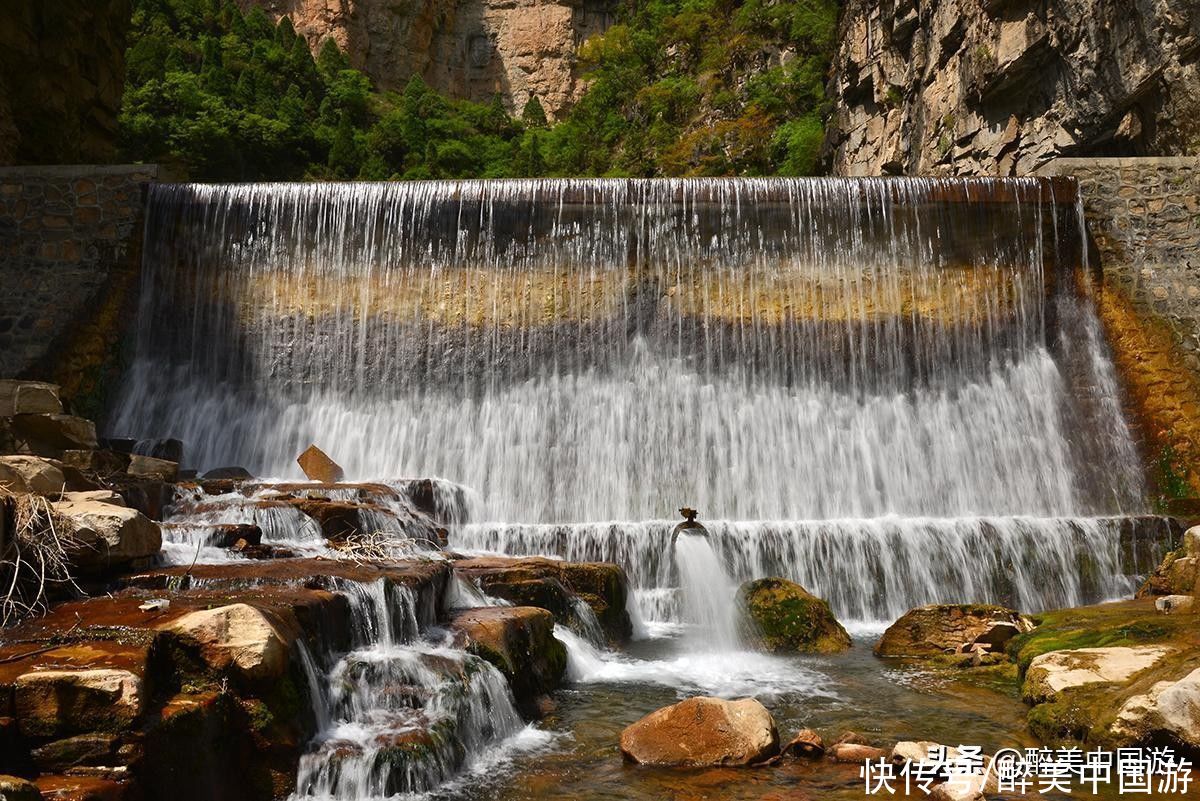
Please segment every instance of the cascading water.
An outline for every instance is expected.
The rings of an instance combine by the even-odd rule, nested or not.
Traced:
[[[737,602],[737,588],[730,580],[724,567],[711,546],[708,537],[684,532],[678,537],[674,545],[674,557],[678,573],[686,620],[694,626],[691,636],[707,650],[732,651],[742,643],[738,632],[740,611]]]
[[[1136,567],[1123,560],[1119,521],[1102,516],[1140,512],[1145,491],[1095,316],[1072,276],[1082,265],[1081,213],[1072,185],[1045,179],[692,179],[659,181],[573,180],[154,187],[149,203],[137,353],[111,431],[182,439],[193,467],[242,464],[263,474],[295,475],[294,456],[311,442],[323,443],[353,477],[440,476],[478,490],[471,523],[451,533],[454,546],[616,559],[633,574],[645,604],[678,621],[678,581],[659,522],[665,512],[687,502],[716,522],[711,546],[734,580],[781,573],[828,597],[839,615],[858,620],[888,620],[913,605],[938,600],[1007,600],[1028,609],[1096,600],[1127,591]]]
[[[476,656],[423,639],[415,600],[408,590],[391,588],[382,580],[366,585],[345,580],[335,587],[349,598],[355,627],[354,649],[337,660],[324,683],[310,675],[316,671],[306,664],[310,682],[330,689],[314,701],[321,733],[301,759],[293,799],[353,799],[382,798],[434,789],[469,767],[500,742],[518,735],[525,727],[515,709],[507,683],[496,668]]]

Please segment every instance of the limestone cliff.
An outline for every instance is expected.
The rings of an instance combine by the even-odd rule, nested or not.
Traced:
[[[834,61],[831,93],[835,109],[827,149],[834,174],[1028,174],[1058,155],[1162,155],[1196,153],[1200,146],[1200,3],[1195,0],[850,0],[844,10],[839,49]]]
[[[498,92],[513,111],[519,112],[531,94],[536,96],[552,119],[583,90],[574,72],[577,48],[587,37],[603,31],[610,23],[609,0],[410,0],[401,4],[392,0],[238,0],[245,7],[260,5],[275,18],[287,15],[316,52],[325,39],[331,36],[349,56],[352,65],[368,73],[382,88],[399,89],[414,75],[420,75],[432,87],[453,97],[485,101]]]
[[[117,118],[124,78],[125,39],[131,15],[131,0],[6,0],[0,18],[0,164],[105,162],[113,159],[117,130]]]

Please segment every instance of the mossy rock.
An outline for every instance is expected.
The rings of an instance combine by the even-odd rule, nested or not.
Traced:
[[[835,653],[848,649],[851,645],[851,638],[834,616],[827,602],[813,595],[799,585],[782,578],[773,577],[755,580],[742,585],[739,591],[739,599],[761,647],[770,652]]]

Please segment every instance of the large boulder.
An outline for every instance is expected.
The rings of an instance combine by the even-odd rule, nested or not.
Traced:
[[[48,496],[60,494],[67,485],[67,479],[64,473],[62,464],[54,460],[33,456],[12,455],[0,457],[0,488],[15,494],[35,493]]]
[[[142,677],[132,670],[100,666],[87,668],[64,670],[52,669],[33,671],[21,675],[15,680],[13,693],[16,715],[22,734],[28,737],[53,737],[99,731],[116,731],[129,727],[143,711],[145,699]]]
[[[160,552],[162,539],[160,527],[135,509],[91,500],[62,500],[53,504],[54,511],[69,522],[73,541],[66,548],[72,565],[80,574],[92,574],[129,567],[153,558]]]
[[[907,612],[887,629],[875,647],[875,655],[890,657],[925,657],[962,652],[977,644],[986,645],[989,650],[1001,650],[1011,637],[1032,630],[1034,624],[1014,610],[999,606],[980,604],[937,604],[918,607]]]
[[[771,713],[756,700],[750,698],[733,701],[708,697],[694,697],[651,713],[626,728],[620,736],[620,749],[625,759],[639,764],[696,767],[719,766],[743,766],[764,762],[779,753],[779,736]]]
[[[471,652],[491,663],[501,671],[509,682],[516,700],[523,710],[530,710],[536,698],[554,689],[560,684],[565,671],[567,658],[564,645],[553,636],[554,618],[547,610],[531,607],[486,607],[459,611],[451,618],[448,627]]]
[[[168,624],[164,628],[197,645],[207,663],[217,671],[232,670],[251,681],[260,681],[278,678],[285,673],[289,659],[290,641],[262,611],[245,603],[238,603],[210,609],[191,612]]]
[[[9,417],[21,414],[62,414],[63,408],[59,395],[59,386],[42,382],[21,380],[3,379],[0,383],[0,417]]]
[[[11,418],[11,426],[14,434],[28,453],[58,456],[66,449],[96,449],[98,445],[95,424],[87,419],[65,414],[20,414]]]
[[[755,629],[762,647],[773,652],[833,653],[843,651],[851,646],[851,638],[834,616],[827,602],[813,595],[796,583],[780,578],[765,578],[745,583],[739,590],[739,599]]]
[[[1171,648],[1160,646],[1146,646],[1087,648],[1049,652],[1034,658],[1026,671],[1023,692],[1026,702],[1042,703],[1054,700],[1064,691],[1091,684],[1106,683],[1117,684],[1127,682],[1137,674],[1156,665],[1171,652]]]
[[[1200,749],[1200,669],[1196,669],[1177,681],[1164,681],[1155,683],[1146,693],[1130,697],[1122,707],[1113,726],[1113,732],[1134,742],[1151,742],[1158,739],[1157,735],[1165,734],[1193,749]]]

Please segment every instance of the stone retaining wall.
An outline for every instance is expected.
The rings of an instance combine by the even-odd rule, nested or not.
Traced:
[[[1099,265],[1094,276],[1098,309],[1104,321],[1129,398],[1130,406],[1157,476],[1159,494],[1167,499],[1184,494],[1200,496],[1200,157],[1163,158],[1057,159],[1042,169],[1043,174],[1077,176]]]
[[[89,414],[97,414],[106,381],[116,373],[117,341],[132,314],[139,270],[145,186],[157,178],[156,166],[130,165],[108,166],[0,167],[0,277],[5,291],[0,292],[0,376],[44,379],[62,385],[64,394]]]

